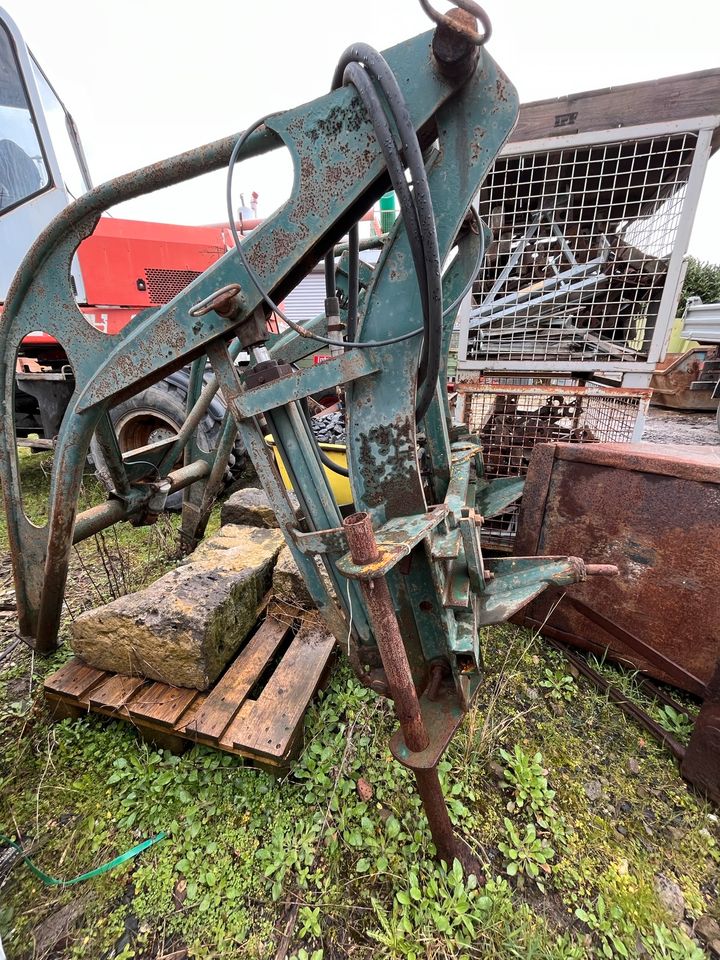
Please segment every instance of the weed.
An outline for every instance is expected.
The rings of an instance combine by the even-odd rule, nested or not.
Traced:
[[[687,740],[692,733],[694,724],[688,716],[681,712],[676,710],[671,706],[666,704],[654,711],[656,718],[662,727],[671,733],[683,740]]]
[[[298,916],[299,927],[298,934],[299,938],[301,939],[308,935],[317,938],[321,937],[320,907],[312,908],[305,906],[300,908]]]
[[[604,956],[609,958],[622,957],[627,959],[630,955],[628,945],[630,939],[631,929],[628,924],[623,909],[617,905],[607,905],[603,896],[598,894],[593,911],[578,907],[575,911],[575,916],[586,924],[596,939]]]
[[[644,945],[647,951],[654,960],[705,960],[706,955],[703,950],[693,943],[682,930],[670,930],[663,924],[653,924],[653,936],[644,940]]]
[[[539,686],[547,690],[550,698],[557,701],[564,701],[569,702],[574,698],[577,692],[577,687],[573,677],[561,666],[551,669],[547,667],[544,671],[544,678],[540,681]]]
[[[687,789],[664,750],[591,688],[568,685],[565,663],[528,633],[507,624],[481,632],[488,679],[438,768],[453,822],[488,866],[485,877],[463,879],[455,865],[436,865],[429,829],[409,771],[392,760],[387,741],[398,725],[390,703],[368,691],[342,662],[305,719],[305,749],[290,775],[280,782],[232,757],[196,747],[179,758],[140,744],[127,725],[88,718],[49,726],[40,702],[43,675],[58,668],[71,655],[67,647],[34,665],[23,646],[0,663],[0,692],[11,707],[0,708],[3,762],[0,766],[0,831],[24,837],[40,868],[66,877],[91,869],[162,829],[169,837],[130,863],[70,890],[43,887],[22,864],[16,864],[0,889],[0,934],[9,957],[26,960],[34,956],[33,929],[82,896],[86,914],[53,955],[66,960],[94,957],[163,957],[185,948],[190,960],[236,956],[253,960],[273,956],[289,903],[299,905],[289,953],[293,960],[431,958],[435,960],[560,960],[647,955],[653,960],[701,960],[702,952],[681,930],[669,929],[653,881],[668,866],[679,880],[690,915],[712,912],[720,850],[717,814]],[[142,585],[174,564],[177,551],[177,518],[165,518],[148,531],[122,525],[95,543],[79,544],[83,562],[99,591],[109,596]],[[41,520],[49,482],[37,458],[22,462],[38,488],[28,496]],[[88,577],[76,577],[67,595],[74,614],[98,597]],[[505,777],[500,790],[489,777],[487,762],[500,748]],[[527,694],[533,687],[565,705],[560,717]],[[589,804],[584,786],[590,778],[602,780],[601,800]],[[615,684],[638,687],[634,679],[605,664]],[[96,503],[93,478],[86,479],[83,507]],[[638,773],[628,774],[628,759],[640,760]],[[496,877],[514,863],[517,872]],[[548,886],[540,898],[535,883]]]
[[[549,844],[547,840],[538,836],[535,824],[529,823],[525,825],[524,833],[520,834],[509,818],[504,818],[507,841],[501,841],[497,846],[507,859],[505,868],[508,875],[521,877],[526,876],[534,880],[539,888],[544,892],[545,888],[540,876],[541,872],[548,875],[551,871],[549,861],[555,858],[555,851]]]
[[[513,791],[513,799],[507,805],[508,811],[512,813],[527,806],[537,815],[544,817],[551,815],[551,806],[555,797],[555,791],[549,787],[541,753],[537,752],[531,756],[524,751],[520,745],[516,745],[511,753],[503,749],[498,752],[505,763],[504,779],[500,785]]]
[[[468,947],[473,943],[492,905],[492,898],[485,892],[481,892],[475,876],[465,877],[457,859],[451,867],[441,864],[423,871],[424,877],[416,867],[410,871],[407,885],[396,893],[392,911],[388,912],[375,897],[372,902],[381,929],[371,931],[371,936],[400,955],[415,960],[425,955],[421,949],[422,941],[436,937],[453,946]],[[509,896],[508,891],[503,889],[504,895]]]

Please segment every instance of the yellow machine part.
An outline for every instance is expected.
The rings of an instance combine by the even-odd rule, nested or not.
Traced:
[[[352,503],[352,496],[349,479],[323,467],[327,476],[333,492],[339,506],[344,506]],[[331,460],[340,466],[347,468],[346,446],[342,444],[320,443],[319,445]],[[267,434],[265,441],[273,451],[274,457],[284,483],[288,491],[293,489],[289,476],[272,436]]]

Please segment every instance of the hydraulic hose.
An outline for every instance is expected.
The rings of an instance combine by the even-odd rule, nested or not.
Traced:
[[[342,54],[333,78],[333,87],[339,84],[341,78],[356,83],[357,71],[350,76],[346,76],[346,68],[355,63],[361,63],[383,93],[398,132],[413,186],[411,202],[419,225],[424,265],[417,275],[422,292],[424,279],[428,297],[424,304],[424,337],[418,378],[419,388],[416,409],[416,419],[421,420],[432,401],[439,373],[442,336],[442,289],[441,268],[435,221],[427,174],[418,138],[409,113],[405,99],[393,72],[383,57],[367,44],[359,43],[351,46]],[[404,220],[410,207],[399,198]],[[393,138],[392,147],[397,149]]]
[[[268,114],[255,122],[242,133],[235,144],[228,163],[228,173],[226,181],[226,202],[229,226],[239,258],[251,281],[270,310],[278,316],[293,330],[300,336],[327,345],[337,345],[337,341],[312,332],[289,318],[263,287],[244,250],[235,222],[232,200],[232,187],[233,171],[240,152],[251,134],[273,116]],[[402,335],[380,341],[345,342],[346,347],[369,348],[391,345],[407,340],[423,332],[423,328],[419,327]]]

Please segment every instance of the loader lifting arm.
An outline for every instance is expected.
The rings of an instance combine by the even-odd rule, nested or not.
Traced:
[[[484,237],[466,217],[483,178],[517,119],[517,93],[483,46],[466,0],[447,22],[380,55],[359,44],[342,58],[331,94],[271,117],[241,138],[228,138],[116,179],[88,193],[56,218],[31,249],[12,284],[0,331],[5,414],[12,412],[15,356],[23,336],[34,328],[49,331],[66,349],[77,384],[62,425],[54,458],[48,524],[38,529],[23,510],[12,415],[3,417],[0,439],[0,473],[6,505],[22,631],[44,652],[55,645],[72,543],[120,519],[150,521],[169,491],[186,487],[184,528],[192,535],[202,528],[213,486],[237,427],[318,608],[364,682],[393,699],[401,727],[391,744],[394,756],[415,772],[439,856],[477,871],[476,859],[453,833],[439,783],[436,765],[482,681],[477,628],[505,620],[548,585],[576,583],[594,570],[570,557],[483,559],[479,534],[483,518],[500,512],[519,495],[520,485],[485,481],[480,441],[452,426],[443,379],[455,310],[447,310],[472,280]],[[296,170],[292,196],[276,213],[166,305],[144,312],[111,339],[89,327],[75,305],[69,280],[72,254],[106,207],[222,166],[282,146],[289,150]],[[108,417],[112,406],[194,361],[188,420],[179,437],[122,457]],[[304,398],[329,387],[344,391],[349,475],[356,513],[343,520],[303,410]],[[279,302],[350,231],[351,251],[334,276],[334,256],[328,259],[330,281],[348,297],[328,296],[328,316],[274,338],[268,331],[269,304]],[[374,269],[358,273],[352,254],[354,225],[391,184],[406,200]],[[108,504],[77,515],[77,503],[87,448],[96,430],[116,489]],[[230,412],[218,450],[205,454],[194,441],[194,429],[218,387]],[[333,358],[302,371],[292,365],[317,347],[310,334],[335,342]],[[263,434],[271,431],[300,503],[300,513],[291,504]],[[255,363],[241,373],[231,359],[240,348],[249,349]],[[205,356],[217,379],[203,388]],[[337,316],[353,330],[353,337],[338,337]],[[407,166],[412,172],[412,191],[397,180]],[[185,450],[185,466],[171,473],[179,447]],[[457,253],[439,283],[440,268],[455,247]]]

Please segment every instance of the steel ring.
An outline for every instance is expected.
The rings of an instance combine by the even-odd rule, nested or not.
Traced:
[[[241,294],[242,290],[241,286],[236,283],[232,283],[217,290],[202,300],[191,307],[187,313],[192,317],[200,317],[207,314],[226,303],[232,298]]]
[[[477,18],[482,25],[484,32],[481,34],[476,31],[469,30],[448,16],[434,9],[429,0],[420,0],[420,4],[425,12],[436,24],[448,27],[475,45],[482,46],[489,40],[492,32],[492,26],[486,11],[474,0],[454,0],[457,7]]]

